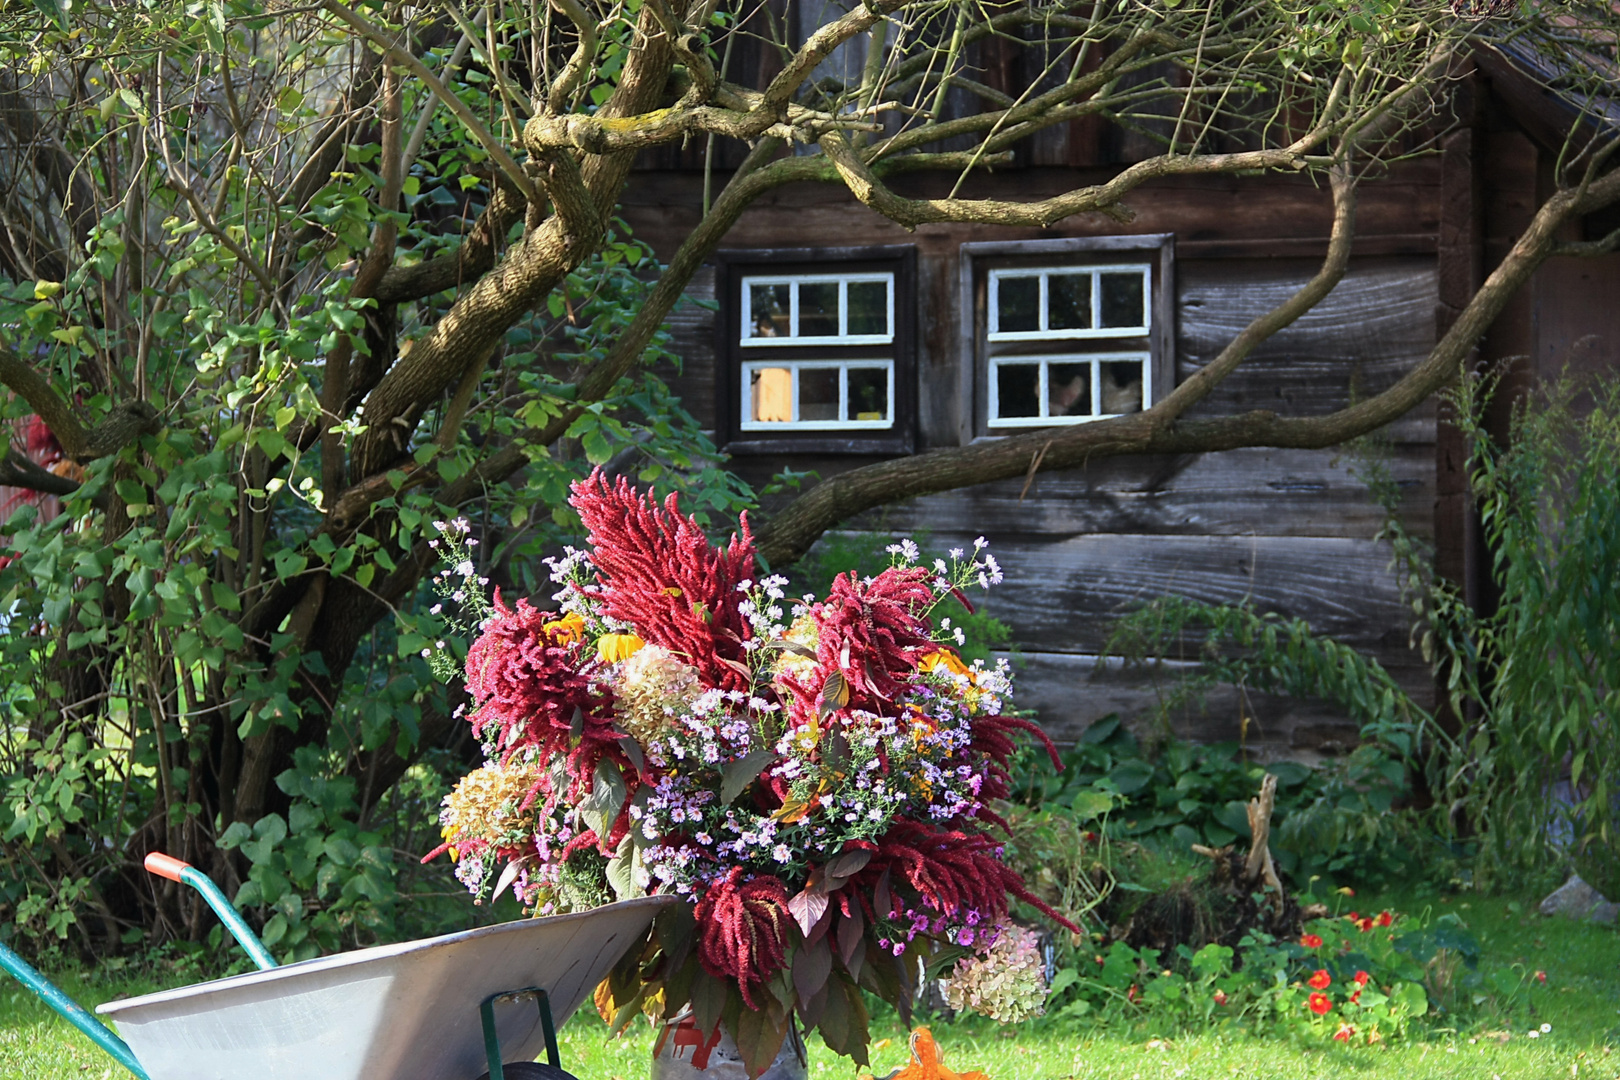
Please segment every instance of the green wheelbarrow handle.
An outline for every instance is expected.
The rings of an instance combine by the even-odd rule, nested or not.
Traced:
[[[226,928],[262,971],[277,967],[277,963],[231,902],[205,874],[181,860],[160,852],[151,852],[145,857],[144,866],[151,874],[195,888],[219,917]]]
[[[140,1080],[150,1079],[124,1041],[4,944],[0,944],[0,966],[81,1031]],[[145,868],[155,875],[187,885],[197,890],[261,970],[275,968],[277,964],[266,948],[230,902],[206,875],[183,861],[154,851],[144,861]]]
[[[108,1028],[4,944],[0,944],[0,966],[81,1031],[140,1080],[149,1080],[148,1074],[142,1068],[128,1045]]]

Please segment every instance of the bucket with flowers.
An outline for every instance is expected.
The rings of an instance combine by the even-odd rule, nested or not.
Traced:
[[[717,547],[677,505],[596,475],[575,485],[570,499],[589,533],[589,546],[553,561],[554,611],[496,598],[485,610],[465,665],[471,723],[487,758],[445,800],[440,824],[459,879],[479,898],[509,892],[534,915],[558,913],[653,893],[683,896],[596,992],[597,1008],[618,1027],[642,1013],[665,1025],[685,1024],[694,1047],[726,1035],[749,1075],[758,1077],[803,1031],[818,1030],[829,1047],[866,1064],[868,990],[908,1015],[919,978],[960,973],[951,1001],[1013,1020],[1037,1010],[1044,995],[1039,963],[1001,963],[1031,951],[1009,914],[1015,898],[1061,922],[1002,861],[995,801],[1007,794],[1009,757],[1025,735],[1054,748],[1034,724],[1011,713],[1008,665],[962,660],[963,633],[947,612],[1001,576],[983,541],[925,565],[910,541],[892,546],[892,566],[872,578],[841,574],[823,597],[787,598],[785,578],[760,575],[746,517],[728,543]]]

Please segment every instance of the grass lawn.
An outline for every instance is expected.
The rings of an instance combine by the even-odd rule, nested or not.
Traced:
[[[1481,967],[1547,972],[1545,985],[1531,979],[1528,991],[1503,1012],[1488,1008],[1456,1028],[1433,1027],[1421,1041],[1379,1049],[1306,1046],[1218,1030],[1162,1037],[1147,1029],[1093,1028],[1034,1022],[1008,1029],[977,1019],[933,1024],[950,1068],[983,1070],[994,1080],[1191,1080],[1234,1077],[1273,1080],[1345,1080],[1346,1076],[1406,1080],[1553,1080],[1557,1078],[1620,1080],[1620,935],[1613,929],[1540,918],[1528,898],[1464,896],[1426,902],[1434,911],[1457,910],[1481,941],[1485,956]],[[9,1080],[116,1080],[123,1072],[82,1036],[7,978],[0,986],[0,1079]],[[603,1025],[587,1008],[562,1033],[564,1065],[585,1080],[640,1080],[645,1076],[653,1037],[642,1024],[624,1038],[607,1042]],[[56,976],[60,985],[86,1006],[167,986],[162,977],[89,978],[70,972]],[[874,1020],[873,1072],[880,1078],[907,1060],[906,1032],[890,1014]],[[812,1080],[854,1080],[855,1069],[811,1039]],[[1422,909],[1418,901],[1368,897],[1364,907],[1394,906],[1411,913]]]

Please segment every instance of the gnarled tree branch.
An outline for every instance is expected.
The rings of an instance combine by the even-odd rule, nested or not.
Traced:
[[[862,512],[888,502],[1024,475],[1035,461],[1039,471],[1078,467],[1097,458],[1130,454],[1198,453],[1254,446],[1321,448],[1337,445],[1373,431],[1399,418],[1457,377],[1464,360],[1510,300],[1557,247],[1557,229],[1572,218],[1620,201],[1619,169],[1581,190],[1565,190],[1550,198],[1428,356],[1387,391],[1322,417],[1280,417],[1269,411],[1162,423],[1155,410],[1081,425],[1060,432],[1040,431],[861,467],[828,479],[797,498],[756,532],[759,551],[770,565],[783,566],[800,558],[823,532]]]
[[[22,397],[51,431],[67,456],[76,461],[86,459],[90,442],[89,433],[70,404],[54,391],[46,379],[14,353],[6,342],[0,339],[0,381]]]

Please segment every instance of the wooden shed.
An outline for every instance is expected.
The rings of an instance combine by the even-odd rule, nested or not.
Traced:
[[[840,185],[783,187],[750,208],[689,291],[706,305],[686,305],[669,322],[684,367],[664,374],[745,475],[760,482],[785,465],[826,475],[877,459],[1140,408],[1208,361],[1236,332],[1309,279],[1327,248],[1330,195],[1299,176],[1164,179],[1132,193],[1129,225],[1093,214],[1045,230],[933,224],[908,233],[860,204]],[[1097,664],[1114,618],[1135,604],[1169,592],[1294,615],[1379,660],[1421,701],[1433,701],[1429,671],[1409,646],[1410,619],[1378,532],[1382,517],[1344,450],[1248,449],[1201,455],[1124,458],[916,499],[854,520],[848,527],[895,535],[926,534],[937,549],[987,536],[1007,575],[987,606],[1014,629],[1022,698],[1061,741],[1110,712],[1143,719],[1157,711],[1154,680]],[[1482,54],[1456,82],[1455,124],[1438,151],[1406,161],[1362,188],[1351,268],[1326,301],[1261,347],[1192,416],[1262,407],[1293,415],[1325,414],[1387,387],[1421,360],[1548,193],[1552,163],[1573,114],[1498,54]],[[1481,363],[1515,357],[1518,380],[1574,366],[1606,373],[1620,356],[1620,255],[1549,261],[1483,343]],[[1383,431],[1380,451],[1400,488],[1407,529],[1435,542],[1439,570],[1485,597],[1486,567],[1469,511],[1461,443],[1432,400]],[[1356,743],[1357,728],[1327,703],[1214,695],[1202,712],[1177,718],[1178,732],[1203,741],[1241,740],[1260,758],[1330,755]],[[1089,121],[1047,132],[1010,167],[970,179],[962,194],[1032,199],[1103,179],[1150,151]],[[738,147],[719,146],[705,166],[702,144],[643,159],[621,205],[625,221],[665,259],[702,216],[705,195],[739,159]],[[904,180],[905,194],[943,194],[954,178]],[[1585,234],[1602,236],[1618,222],[1590,220]]]

